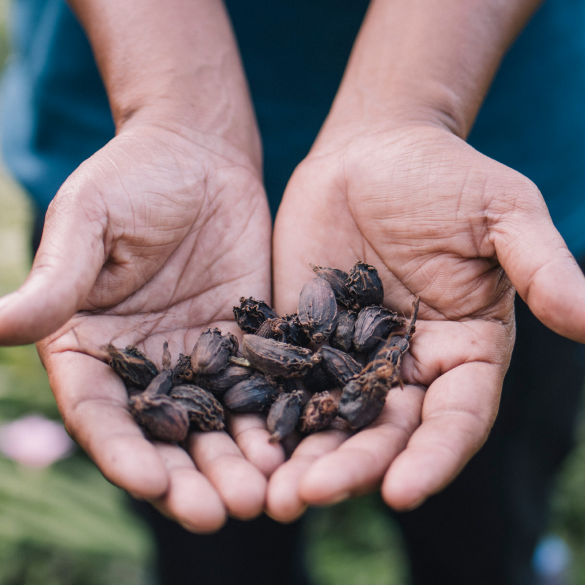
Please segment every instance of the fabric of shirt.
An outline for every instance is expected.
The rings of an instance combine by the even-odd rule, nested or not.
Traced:
[[[585,254],[585,3],[578,0],[548,0],[537,13],[507,55],[482,108],[469,141],[476,149],[528,176],[541,189],[554,222],[576,257]],[[85,35],[63,0],[15,0],[13,7],[13,36],[14,52],[4,78],[2,90],[1,130],[4,160],[18,180],[24,185],[41,211],[45,209],[67,176],[83,161],[115,135],[107,99]],[[226,0],[239,43],[254,102],[264,146],[265,182],[272,210],[276,211],[291,172],[307,153],[328,112],[367,6],[366,0]]]

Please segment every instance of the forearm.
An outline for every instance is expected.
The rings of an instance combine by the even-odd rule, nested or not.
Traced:
[[[69,0],[87,33],[109,97],[114,120],[118,129],[149,119],[163,118],[171,124],[189,127],[201,132],[220,136],[260,158],[260,147],[248,90],[237,47],[225,9],[220,0],[127,0]]]
[[[508,48],[542,0],[373,0],[358,37],[326,127],[366,122],[400,119],[417,121],[421,118],[435,121],[448,127],[459,136],[466,137],[502,58]]]

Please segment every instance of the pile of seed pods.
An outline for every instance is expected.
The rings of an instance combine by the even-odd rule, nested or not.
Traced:
[[[130,346],[122,350],[110,345],[101,348],[103,358],[124,381],[129,395],[129,410],[150,438],[166,441],[183,441],[190,430],[207,431],[224,429],[224,407],[235,413],[266,413],[271,442],[278,442],[296,431],[306,434],[325,430],[339,416],[350,429],[357,430],[373,422],[379,416],[391,387],[401,384],[400,372],[403,359],[415,330],[419,299],[414,300],[410,320],[382,306],[384,295],[382,283],[374,267],[358,261],[348,274],[338,269],[312,266],[317,277],[305,284],[300,295],[297,314],[280,316],[263,301],[242,297],[234,312],[237,323],[244,333],[241,349],[237,338],[214,327],[201,334],[190,356],[181,354],[173,369],[167,343],[163,348],[162,371],[135,347]]]

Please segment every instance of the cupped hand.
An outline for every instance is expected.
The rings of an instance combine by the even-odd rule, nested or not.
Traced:
[[[252,415],[229,420],[232,438],[225,432],[193,433],[184,447],[147,441],[127,410],[127,394],[122,382],[106,365],[78,351],[84,346],[137,344],[160,368],[163,344],[166,340],[175,361],[180,352],[189,354],[203,329],[214,326],[236,333],[232,309],[242,295],[270,300],[270,219],[258,162],[220,137],[152,124],[133,124],[77,169],[62,187],[48,211],[44,235],[30,275],[21,288],[0,302],[0,343],[25,343],[46,337],[37,345],[67,430],[90,455],[107,478],[136,497],[151,500],[159,509],[193,531],[215,530],[225,521],[226,513],[241,518],[252,518],[263,510],[267,477],[284,458],[281,448],[269,444],[262,422]]]
[[[278,312],[294,312],[302,285],[313,276],[309,263],[349,270],[358,258],[377,267],[385,287],[384,305],[409,316],[414,295],[421,295],[416,333],[403,365],[404,388],[392,389],[379,420],[352,436],[340,431],[326,431],[303,439],[289,460],[269,479],[267,509],[273,517],[287,522],[301,514],[306,506],[329,504],[380,488],[386,503],[397,509],[411,509],[445,487],[484,443],[497,414],[502,383],[511,357],[515,332],[513,301],[516,289],[541,321],[560,334],[585,343],[585,279],[553,224],[538,189],[525,177],[486,157],[443,128],[432,124],[408,124],[368,131],[350,128],[329,136],[325,130],[308,157],[297,168],[290,181],[276,221],[274,237],[274,296]]]

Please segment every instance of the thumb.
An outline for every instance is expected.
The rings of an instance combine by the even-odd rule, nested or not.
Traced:
[[[104,262],[104,248],[105,216],[83,206],[78,198],[70,197],[65,190],[57,195],[48,212],[42,239],[29,276],[18,290],[0,299],[0,345],[18,345],[32,343],[46,337],[67,322],[83,303],[92,288]]]
[[[498,258],[515,288],[537,318],[548,327],[559,334],[585,344],[585,276],[557,230],[554,226],[542,197],[536,188],[532,186],[531,192],[516,200],[514,210],[504,215],[496,222],[494,242]]]

